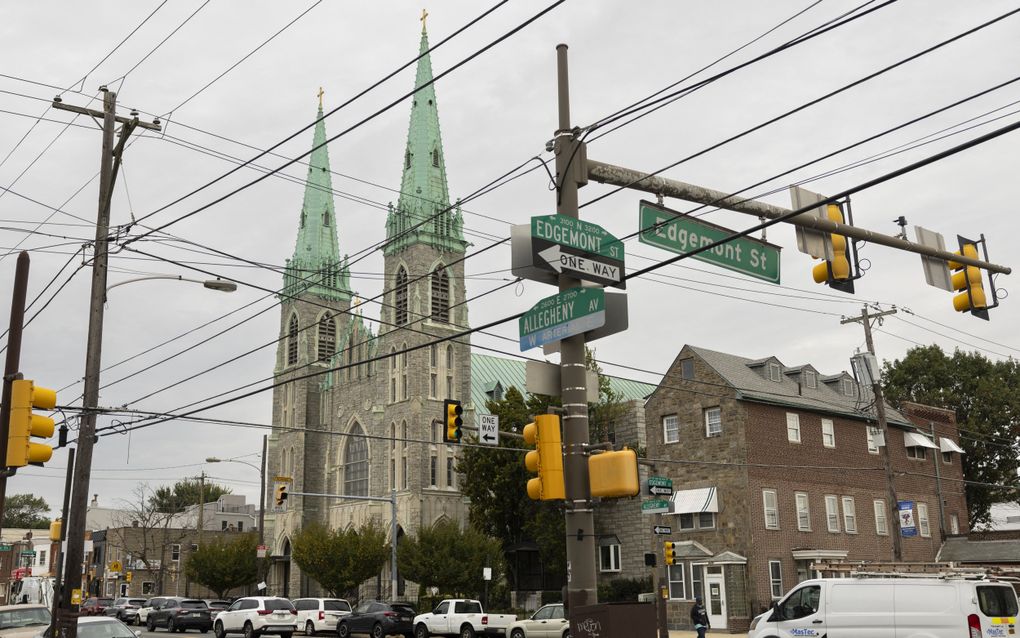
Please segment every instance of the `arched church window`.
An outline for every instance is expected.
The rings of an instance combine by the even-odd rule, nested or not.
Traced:
[[[359,424],[355,423],[350,431],[345,444],[344,483],[344,494],[355,496],[368,496],[368,473],[369,469],[368,454],[368,444],[364,436],[364,432]]]
[[[408,169],[411,167],[411,159],[412,155],[409,149],[408,148],[405,152],[405,168]]]
[[[440,167],[440,158],[438,149],[434,149],[431,154],[432,156],[432,162],[433,166],[437,168]]]
[[[406,324],[408,319],[408,279],[407,272],[402,265],[398,269],[395,280],[395,322],[398,326]]]
[[[298,320],[296,314],[291,316],[288,327],[287,352],[287,365],[293,365],[297,363],[298,359]]]
[[[329,227],[330,223],[328,209],[324,209],[322,215],[322,222],[324,227]]]
[[[455,395],[454,380],[454,351],[452,345],[447,345],[446,350],[446,383],[447,397],[452,399]]]
[[[441,263],[433,272],[431,278],[431,317],[433,321],[444,323],[449,323],[450,319],[450,307],[449,276],[444,266]]]
[[[329,313],[325,313],[319,321],[318,330],[318,350],[317,354],[318,360],[327,360],[335,353],[336,343],[336,323],[334,318]]]

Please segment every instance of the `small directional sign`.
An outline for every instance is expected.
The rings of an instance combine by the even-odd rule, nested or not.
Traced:
[[[622,269],[617,262],[609,260],[601,260],[581,255],[576,255],[562,250],[561,246],[556,243],[551,246],[538,252],[541,261],[539,265],[550,268],[557,273],[566,272],[579,275],[579,278],[600,283],[612,284],[622,282]]]
[[[556,284],[558,275],[565,273],[589,282],[625,289],[624,272],[624,246],[622,242],[599,225],[563,215],[532,216],[530,224],[513,226],[511,230],[512,272],[518,276],[543,283]]]
[[[648,493],[654,495],[661,495],[668,496],[673,493],[672,484],[672,480],[666,477],[652,476],[647,480],[648,489]]]
[[[499,446],[499,419],[498,415],[480,414],[479,429],[478,435],[479,441],[482,445]]]
[[[654,534],[659,535],[671,535],[671,527],[667,526],[661,526],[657,525],[653,526],[653,530]]]
[[[649,493],[653,495],[671,495],[673,492],[671,487],[649,486]]]
[[[606,322],[606,310],[605,291],[600,288],[573,288],[541,300],[520,318],[519,323],[520,346],[523,351],[602,327]]]
[[[654,499],[642,502],[641,507],[642,514],[651,514],[668,513],[670,510],[670,504],[668,500],[660,499]]]

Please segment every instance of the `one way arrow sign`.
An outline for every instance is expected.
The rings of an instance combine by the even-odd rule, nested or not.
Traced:
[[[484,445],[495,446],[499,446],[499,419],[497,415],[481,414],[479,420],[479,429],[478,434],[480,443]]]
[[[609,284],[620,283],[622,276],[622,269],[617,263],[613,263],[607,260],[603,261],[584,256],[564,252],[559,244],[554,244],[538,253],[539,257],[545,261],[548,266],[558,273],[565,271],[581,274],[581,278]]]
[[[655,495],[671,495],[673,491],[671,487],[656,486],[654,485],[649,487],[649,493]]]

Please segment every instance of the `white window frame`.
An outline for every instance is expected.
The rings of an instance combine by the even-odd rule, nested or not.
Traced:
[[[782,375],[781,368],[779,364],[772,362],[768,363],[769,371],[769,379],[774,382],[781,383]]]
[[[931,537],[931,531],[929,515],[927,503],[921,502],[917,502],[918,526],[919,534],[923,537]]]
[[[886,510],[886,502],[882,499],[875,499],[873,502],[873,506],[876,525],[876,535],[885,536],[889,535],[888,516]]]
[[[875,438],[875,430],[871,425],[866,425],[867,446],[869,454],[879,454],[880,450]]]
[[[782,583],[782,562],[779,560],[769,560],[768,563],[770,586],[771,595],[773,600],[777,600],[783,597],[784,591]]]
[[[799,415],[795,413],[787,412],[786,415],[788,441],[795,443],[801,443],[801,432],[799,419]]]
[[[617,543],[607,545],[600,545],[599,553],[600,572],[620,572],[622,563],[621,558],[621,546]],[[608,549],[609,564],[607,565],[604,559],[606,555],[603,551]]]
[[[950,514],[950,534],[956,535],[960,533],[959,518],[957,514]]]
[[[817,389],[817,376],[815,372],[811,370],[805,370],[804,375],[805,385],[810,389]]]
[[[682,563],[672,565],[667,565],[667,571],[668,593],[670,600],[687,600],[686,573],[686,565]],[[679,596],[674,596],[674,587],[679,584]],[[680,578],[676,578],[677,574]]]
[[[721,436],[722,432],[721,407],[717,406],[704,409],[705,433],[706,437],[716,437]],[[713,430],[713,424],[710,415],[714,413],[717,417],[715,424],[717,427]]]
[[[777,491],[772,489],[763,489],[762,491],[765,528],[776,530],[780,529]],[[774,522],[770,525],[770,519]],[[770,507],[770,496],[772,502]]]
[[[836,448],[836,442],[833,419],[821,419],[822,437],[822,442],[824,447],[829,448]]]
[[[665,444],[678,443],[680,439],[679,434],[679,424],[678,415],[674,414],[662,416],[663,434],[663,440]],[[672,424],[676,427],[671,429],[669,421],[672,420]],[[672,432],[672,437],[670,436]]]
[[[856,395],[853,379],[843,378],[841,383],[844,396],[852,397]]]
[[[181,555],[181,544],[171,544],[171,561],[175,562],[179,562]]]
[[[843,521],[844,531],[849,534],[857,534],[857,525],[855,503],[854,497],[850,496],[843,496],[841,499],[843,514]]]
[[[811,531],[810,508],[809,495],[805,492],[795,492],[795,503],[797,514],[797,526],[799,531]]]
[[[840,520],[838,504],[838,497],[835,495],[825,495],[824,497],[826,516],[827,530],[832,533],[838,533],[841,531],[840,526]]]
[[[926,448],[919,446],[906,446],[906,455],[908,459],[914,460],[925,461],[927,457]]]

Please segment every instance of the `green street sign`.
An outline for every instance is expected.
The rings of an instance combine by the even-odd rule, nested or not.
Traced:
[[[597,255],[620,261],[624,261],[624,248],[622,242],[599,225],[562,215],[532,216],[531,223],[531,233],[532,237],[577,250],[587,254]]]
[[[642,514],[651,514],[668,513],[670,510],[670,504],[668,500],[660,499],[654,499],[642,502],[641,507]]]
[[[4,544],[5,545],[0,545],[0,552],[4,552],[11,551],[13,546]]]
[[[23,556],[33,556],[33,558],[36,554],[37,553],[33,550],[25,550],[27,551],[22,551],[19,553]]]
[[[639,241],[682,255],[696,248],[731,236],[735,231],[668,209],[643,200],[639,208]],[[780,247],[769,243],[747,237],[742,237],[693,256],[693,258],[772,283],[780,283]]]
[[[668,487],[672,488],[672,479],[665,477],[653,476],[648,478],[648,482],[649,486],[664,487]]]
[[[541,300],[519,319],[520,346],[523,351],[602,327],[606,322],[606,308],[605,293],[602,288],[580,288],[573,288]]]

